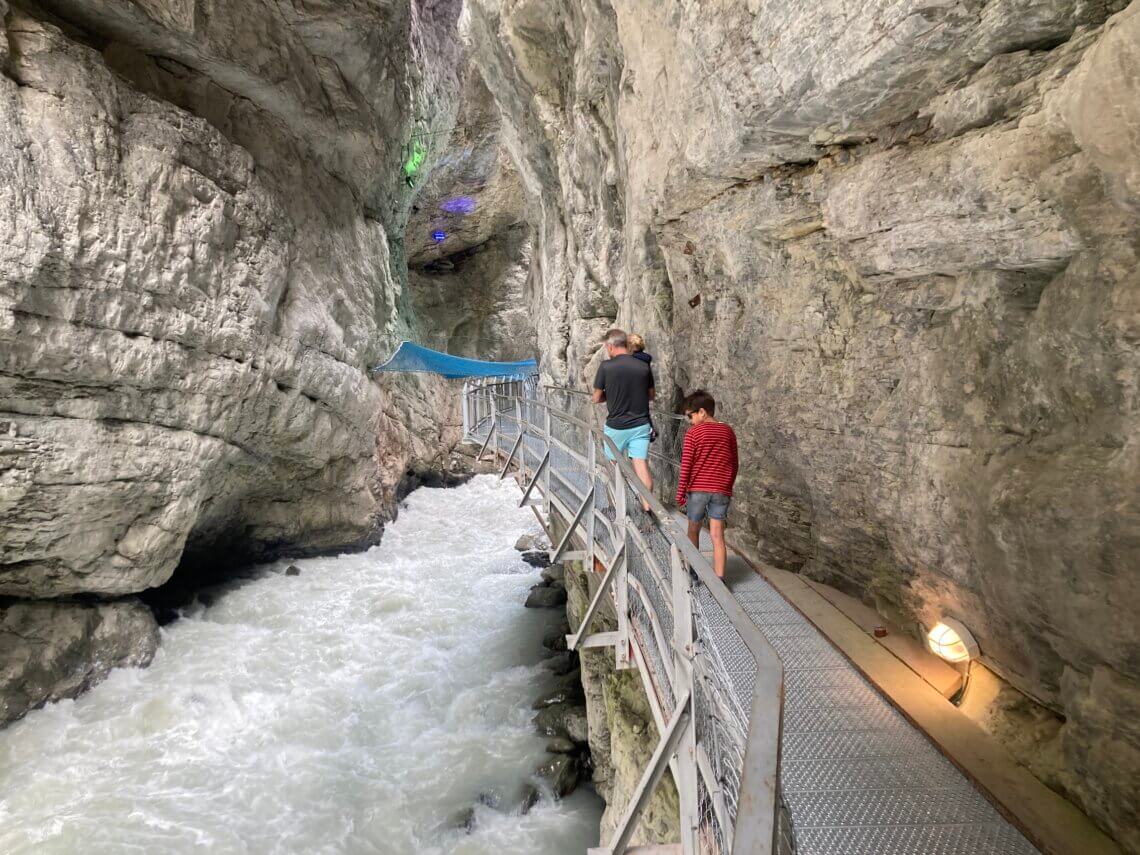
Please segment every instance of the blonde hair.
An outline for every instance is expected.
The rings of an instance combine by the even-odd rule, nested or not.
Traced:
[[[629,349],[633,352],[641,352],[645,350],[645,343],[643,338],[640,334],[634,333],[627,334],[627,338]]]

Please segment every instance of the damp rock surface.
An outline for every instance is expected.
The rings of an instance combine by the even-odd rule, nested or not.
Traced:
[[[36,598],[90,593],[115,597],[162,584],[180,564],[266,559],[286,547],[331,548],[363,539],[393,512],[397,485],[411,459],[435,460],[455,438],[452,397],[430,378],[371,380],[364,370],[384,358],[402,335],[399,304],[406,275],[397,252],[411,192],[402,179],[400,138],[411,131],[412,100],[436,95],[446,122],[455,89],[456,52],[441,41],[412,75],[412,55],[443,32],[453,33],[458,6],[445,4],[413,21],[408,3],[318,11],[285,3],[225,3],[196,18],[181,3],[53,0],[29,12],[0,2],[0,322],[0,446],[0,595]]]
[[[157,624],[149,609],[137,601],[90,604],[71,602],[11,602],[0,606],[0,727],[49,702],[74,697],[102,681],[115,667],[141,667],[150,663],[158,646],[159,636]]]
[[[1138,524],[1140,343],[1138,144],[1140,3],[1054,0],[1029,4],[727,2],[714,5],[677,0],[541,4],[469,0],[462,21],[477,65],[513,133],[506,138],[534,214],[532,305],[545,373],[555,382],[587,389],[601,357],[599,336],[612,325],[641,332],[654,358],[659,402],[670,410],[684,391],[707,388],[739,438],[741,462],[728,531],[733,544],[751,557],[834,585],[873,604],[900,626],[930,625],[946,614],[962,620],[977,638],[985,663],[1064,719],[1064,792],[1130,849],[1140,852],[1140,726],[1134,713],[1140,702]],[[676,472],[662,465],[657,474],[667,496]],[[655,448],[676,455],[670,429]]]

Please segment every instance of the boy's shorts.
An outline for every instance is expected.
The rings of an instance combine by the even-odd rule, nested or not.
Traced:
[[[629,429],[621,430],[605,426],[604,431],[620,452],[625,453],[632,459],[645,460],[648,456],[651,428],[650,424],[646,424]],[[606,450],[607,459],[614,459],[607,445]]]
[[[686,513],[689,522],[702,522],[707,511],[708,517],[713,520],[725,521],[732,498],[724,494],[699,491],[692,491],[687,494]]]

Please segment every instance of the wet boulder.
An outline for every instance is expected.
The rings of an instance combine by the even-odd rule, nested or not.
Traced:
[[[569,703],[555,703],[539,711],[534,720],[536,726],[539,732],[548,737],[565,737],[578,744],[587,744],[589,735],[586,708],[581,705]]]
[[[569,755],[579,753],[580,747],[566,737],[557,736],[550,739],[546,744],[545,749],[548,753],[555,754],[565,754]]]
[[[552,584],[556,583],[561,584],[564,582],[565,572],[564,566],[560,563],[550,564],[550,565],[542,570],[541,577],[546,584]]]
[[[544,666],[555,675],[566,675],[579,668],[579,661],[577,652],[564,650],[556,653],[544,662]],[[566,648],[565,635],[559,631],[558,636],[561,641],[562,648]],[[551,643],[557,643],[553,633],[551,633]],[[546,647],[545,637],[543,643]]]
[[[524,787],[516,809],[517,814],[526,816],[537,803],[541,799],[541,794],[535,786],[529,784]]]
[[[564,605],[567,600],[566,588],[536,585],[532,588],[524,604],[528,608],[554,608]]]
[[[557,681],[549,691],[543,693],[534,703],[533,708],[537,710],[562,703],[570,703],[577,704],[584,703],[585,699],[584,691],[580,679],[580,671],[575,669]]]
[[[524,553],[520,556],[524,562],[536,568],[545,568],[551,565],[548,554],[544,551],[540,550],[533,550]]]
[[[540,535],[524,534],[518,538],[514,546],[515,550],[522,552],[529,552],[537,550],[541,550],[546,543]]]
[[[565,754],[552,755],[536,769],[536,775],[547,782],[555,795],[560,798],[567,796],[575,790],[579,780],[579,764],[576,758]]]
[[[566,633],[561,626],[549,630],[545,633],[542,642],[543,647],[556,653],[561,653],[567,651]]]

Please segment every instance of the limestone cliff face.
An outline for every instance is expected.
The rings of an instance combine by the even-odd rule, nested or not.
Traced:
[[[533,306],[547,374],[579,385],[592,375],[600,332],[614,323],[646,334],[666,401],[697,386],[712,391],[741,439],[742,465],[731,532],[737,546],[762,559],[861,594],[898,618],[928,625],[943,613],[961,618],[977,635],[986,663],[1062,715],[1067,770],[1051,783],[1065,790],[1131,848],[1140,850],[1139,630],[1133,616],[1140,596],[1138,360],[1140,209],[1140,3],[1002,0],[937,6],[892,0],[869,3],[690,2],[686,0],[469,0],[461,22],[477,65],[511,128],[503,133],[527,194],[534,234]]]
[[[414,188],[402,169],[413,130],[431,140],[453,122],[458,86],[457,1],[353,3],[58,0],[14,6],[0,0],[0,595],[27,598],[128,595],[164,582],[180,563],[203,567],[257,558],[281,548],[344,545],[372,535],[394,504],[394,491],[411,458],[430,460],[455,438],[458,416],[440,383],[424,378],[370,380],[365,371],[409,335],[402,234]],[[83,644],[77,629],[72,644],[43,644],[4,667],[24,668],[24,680],[63,667],[97,679],[101,652],[89,643],[87,665],[64,662]],[[62,603],[24,615],[49,637],[61,621],[89,626],[88,610]],[[104,635],[120,625],[120,647],[133,649],[132,623],[103,621]]]
[[[475,358],[510,361],[533,358],[537,351],[534,324],[526,296],[531,272],[531,231],[525,223],[525,200],[520,180],[503,140],[504,127],[493,100],[476,70],[467,64],[456,122],[413,201],[406,233],[412,318],[421,343],[454,354]]]
[[[356,539],[373,527],[398,474],[379,465],[377,422],[385,394],[362,370],[390,347],[398,328],[397,299],[403,273],[390,259],[405,197],[399,140],[415,99],[440,81],[414,79],[416,40],[430,28],[400,4],[364,15],[296,11],[291,3],[244,11],[229,2],[207,11],[198,4],[62,3],[47,4],[58,25],[9,9],[5,17],[0,162],[4,248],[0,263],[0,410],[8,420],[0,529],[0,594],[27,596],[135,592],[167,578],[187,545],[232,540],[252,554],[279,543],[336,544]],[[408,438],[382,434],[410,453]],[[373,34],[351,34],[366,23]]]

